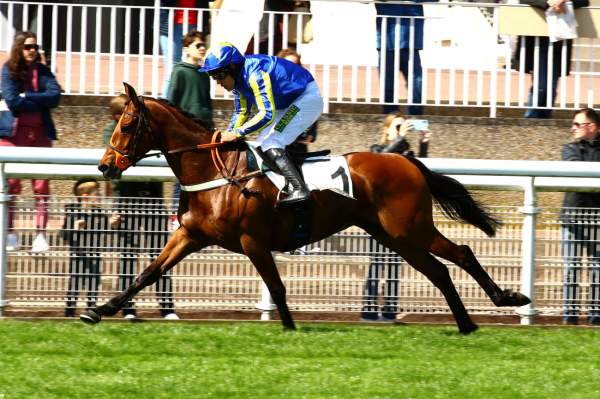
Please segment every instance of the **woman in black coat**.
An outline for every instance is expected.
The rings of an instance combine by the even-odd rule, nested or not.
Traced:
[[[364,289],[363,306],[360,319],[367,322],[372,321],[394,321],[399,307],[399,288],[401,257],[370,237],[369,242],[370,263],[368,275]],[[414,130],[414,122],[405,118],[400,114],[390,114],[385,119],[382,128],[380,143],[371,146],[371,152],[397,153],[406,156],[415,156],[414,152],[410,149],[410,145],[406,138],[407,133]],[[429,130],[420,130],[419,146],[418,157],[427,157],[430,134]],[[385,279],[385,285],[383,299],[383,305],[380,310],[378,302],[378,288],[380,279]]]

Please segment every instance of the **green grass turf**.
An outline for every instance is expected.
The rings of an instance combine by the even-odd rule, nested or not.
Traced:
[[[278,323],[224,323],[146,322],[142,323],[104,322],[92,327],[77,321],[21,321],[0,320],[0,398],[287,398],[547,398],[600,398],[600,328],[484,327],[470,336],[461,336],[453,326],[378,326],[300,323],[296,332],[284,332]]]

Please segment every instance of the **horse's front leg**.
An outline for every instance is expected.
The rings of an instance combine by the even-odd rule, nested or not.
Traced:
[[[90,310],[80,315],[80,319],[87,323],[94,324],[100,322],[102,316],[111,316],[115,314],[120,310],[140,291],[144,288],[156,282],[162,274],[169,270],[189,254],[203,248],[206,244],[195,239],[190,236],[186,229],[182,227],[177,230],[167,243],[157,258],[137,276],[134,282],[124,291],[116,295],[105,304]]]
[[[294,330],[295,325],[286,302],[286,289],[280,277],[276,264],[270,251],[264,246],[259,245],[254,241],[249,239],[247,240],[242,240],[242,245],[244,252],[252,262],[268,288],[272,298],[276,305],[284,328]]]

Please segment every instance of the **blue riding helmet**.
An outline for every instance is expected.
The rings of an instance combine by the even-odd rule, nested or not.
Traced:
[[[228,42],[221,42],[212,46],[211,46],[207,53],[203,66],[200,70],[208,73],[209,72],[225,68],[232,64],[239,64],[244,62],[245,58],[243,54],[232,44]]]

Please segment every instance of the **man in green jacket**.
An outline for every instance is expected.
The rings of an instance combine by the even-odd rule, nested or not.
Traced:
[[[172,71],[169,82],[167,99],[173,104],[205,123],[210,128],[214,127],[212,119],[213,115],[212,104],[210,94],[210,80],[208,74],[199,71],[200,64],[206,55],[206,46],[205,35],[201,32],[194,30],[187,33],[182,40],[182,45],[183,61],[175,65]],[[175,183],[173,190],[173,197],[174,203],[179,200],[180,194],[180,187],[179,183]],[[172,230],[176,229],[178,226],[177,218],[172,218]]]
[[[182,39],[183,53],[183,61],[175,65],[171,74],[167,98],[172,103],[190,114],[195,118],[201,120],[212,127],[212,120],[213,114],[210,93],[210,81],[207,74],[199,71],[200,64],[206,53],[206,44],[204,34],[195,30],[187,33]]]

